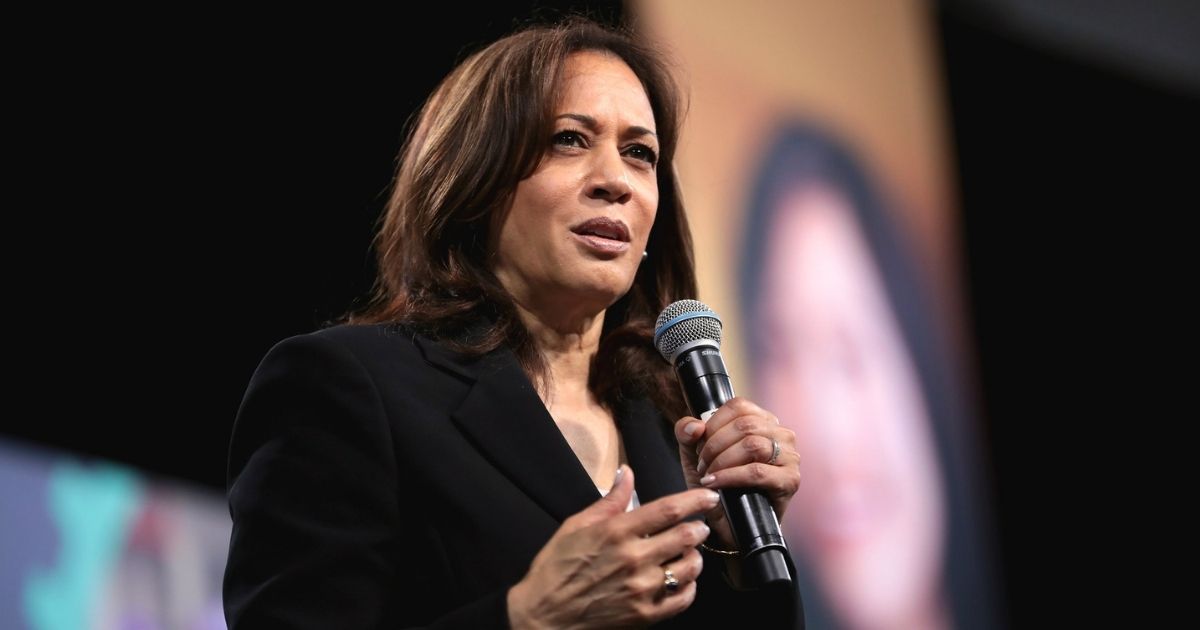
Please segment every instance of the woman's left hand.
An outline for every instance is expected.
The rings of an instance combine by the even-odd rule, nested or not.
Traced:
[[[724,404],[705,422],[693,417],[683,417],[674,426],[685,478],[689,488],[704,487],[716,490],[724,488],[752,488],[764,493],[781,520],[800,483],[800,458],[796,448],[794,431],[780,425],[778,418],[745,398],[735,397]],[[715,536],[726,549],[734,549],[734,539],[722,506],[718,505],[705,516]]]

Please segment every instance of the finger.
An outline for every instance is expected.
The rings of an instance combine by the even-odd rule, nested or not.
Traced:
[[[634,486],[633,471],[629,466],[622,464],[619,468],[609,492],[591,505],[564,521],[564,525],[569,525],[569,529],[585,527],[614,517],[625,513],[631,499]]]
[[[652,611],[647,617],[647,621],[652,623],[678,615],[688,608],[694,601],[697,591],[697,584],[694,580],[686,583],[681,582],[679,589],[673,594],[668,594],[663,588],[659,588],[652,604]]]
[[[704,488],[698,488],[675,494],[666,496],[646,504],[624,515],[622,526],[628,531],[639,536],[647,536],[655,534],[676,524],[691,516],[705,512],[716,506],[719,501],[719,494]]]
[[[693,547],[688,550],[679,558],[663,565],[664,569],[669,569],[679,582],[682,585],[688,582],[693,582],[697,580],[703,569],[703,557],[699,550]]]
[[[707,524],[702,521],[685,521],[647,538],[640,540],[642,558],[649,564],[660,565],[686,554],[690,551],[695,550],[697,546],[709,537],[711,531]]]
[[[774,423],[778,424],[777,418],[748,399],[741,397],[734,397],[726,402],[706,420],[708,436],[714,435],[718,430],[739,417],[748,415],[755,416],[761,416],[769,419]]]
[[[692,549],[688,553],[673,561],[659,565],[646,566],[638,582],[648,584],[651,595],[658,601],[666,598],[677,597],[682,594],[686,586],[695,582],[701,573],[703,565],[703,560],[698,550]],[[669,584],[668,571],[670,576],[674,578],[676,585],[673,589]]]
[[[679,444],[678,450],[685,477],[695,478],[691,475],[698,469],[698,447],[703,444],[703,438],[705,434],[705,423],[693,417],[683,417],[675,425],[675,435]]]
[[[679,444],[692,445],[698,442],[703,436],[705,432],[705,423],[697,418],[688,416],[680,419],[675,425],[675,435]]]
[[[762,491],[772,497],[781,498],[789,498],[798,490],[800,482],[800,472],[797,464],[781,466],[756,462],[711,473],[700,480],[707,488],[750,488]]]
[[[698,472],[705,474],[755,462],[777,465],[781,464],[790,453],[789,449],[785,449],[782,443],[773,438],[759,435],[748,435],[718,454],[709,463],[708,461],[703,469],[698,468]]]
[[[779,426],[770,418],[759,415],[747,415],[738,417],[719,428],[707,427],[706,432],[709,437],[697,455],[697,470],[702,473],[712,464],[720,454],[736,445],[748,436],[753,435],[762,436],[766,441],[767,447],[773,449],[770,444],[770,439],[778,439],[782,445],[790,445],[794,443],[794,433],[784,427]],[[744,446],[750,448],[762,446],[762,441]],[[767,451],[768,459],[772,451]]]

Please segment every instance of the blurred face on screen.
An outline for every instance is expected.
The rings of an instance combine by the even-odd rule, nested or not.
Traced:
[[[937,627],[930,612],[939,598],[943,522],[939,476],[927,413],[916,373],[883,290],[882,281],[846,199],[831,187],[810,183],[789,195],[766,244],[760,327],[766,354],[758,358],[758,382],[765,407],[780,410],[780,419],[795,431],[805,477],[782,526],[792,547],[813,570],[838,617],[850,627]]]

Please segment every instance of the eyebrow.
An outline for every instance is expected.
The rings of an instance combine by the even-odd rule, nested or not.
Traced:
[[[584,114],[572,113],[567,113],[556,116],[556,120],[564,118],[572,119],[580,122],[594,131],[600,127],[598,121],[593,117]],[[628,128],[627,131],[639,136],[648,135],[657,138],[657,134],[653,131],[647,128],[635,125]]]

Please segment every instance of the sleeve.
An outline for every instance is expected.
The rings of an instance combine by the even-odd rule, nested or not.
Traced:
[[[314,333],[290,338],[271,348],[254,373],[240,407],[230,443],[228,500],[233,526],[223,586],[225,613],[229,628],[399,628],[433,616],[413,584],[421,583],[415,567],[403,565],[406,520],[398,496],[400,474],[382,401],[368,372],[349,350],[336,341]],[[427,628],[507,628],[506,592],[496,592],[431,621]]]
[[[699,580],[697,598],[689,612],[697,619],[716,627],[748,627],[770,629],[804,630],[805,622],[803,600],[796,579],[786,586],[763,589],[748,589],[739,585],[739,558],[730,558],[703,550],[704,569]],[[788,563],[793,576],[797,573],[789,556]]]

